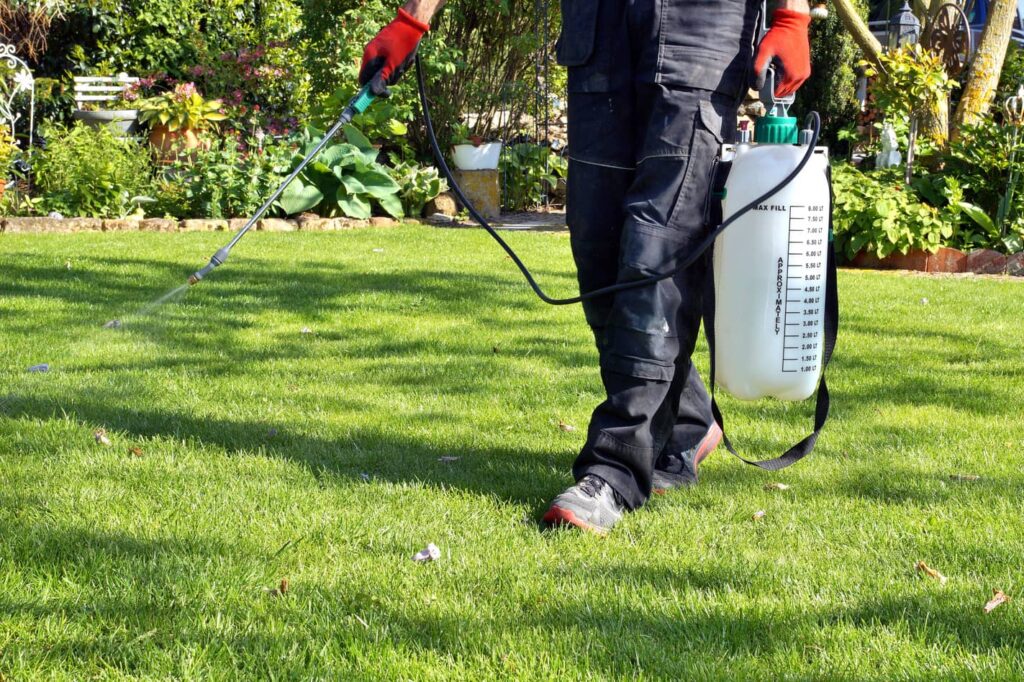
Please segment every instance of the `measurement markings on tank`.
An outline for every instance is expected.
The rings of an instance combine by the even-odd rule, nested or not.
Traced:
[[[786,287],[787,295],[784,313],[784,324],[788,332],[785,336],[782,363],[782,371],[786,373],[809,373],[816,372],[820,343],[821,268],[824,253],[825,209],[819,205],[806,206],[796,205],[789,207],[788,261],[786,267]]]
[[[786,286],[787,296],[785,301],[784,322],[787,332],[792,331],[798,333],[787,333],[784,338],[782,358],[782,372],[787,373],[797,373],[801,371],[801,363],[805,361],[800,354],[806,350],[807,343],[801,343],[802,335],[801,330],[790,328],[806,326],[802,309],[803,297],[795,298],[788,292],[798,292],[807,293],[804,283],[807,278],[798,271],[803,269],[805,265],[804,260],[806,240],[804,236],[806,232],[806,206],[790,205],[788,212],[788,239],[786,277]]]

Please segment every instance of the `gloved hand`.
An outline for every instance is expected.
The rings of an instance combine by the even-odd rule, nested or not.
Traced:
[[[809,37],[808,31],[811,18],[809,14],[787,9],[779,8],[773,14],[771,26],[763,38],[758,48],[754,63],[755,89],[759,90],[763,87],[767,74],[768,67],[774,58],[781,67],[780,80],[776,83],[775,96],[781,98],[795,92],[811,74]]]
[[[371,87],[375,95],[382,96],[389,94],[386,86],[396,84],[412,62],[421,39],[429,30],[429,26],[419,21],[403,9],[399,9],[397,17],[380,31],[377,35],[365,48],[359,75],[359,82],[361,86],[372,82]]]

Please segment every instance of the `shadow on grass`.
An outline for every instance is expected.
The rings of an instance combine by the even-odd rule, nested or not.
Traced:
[[[372,377],[381,387],[426,388],[439,394],[470,395],[494,390],[486,380],[473,379],[503,355],[532,362],[575,368],[592,366],[596,355],[579,344],[560,344],[561,336],[584,328],[537,314],[544,310],[512,272],[496,274],[403,268],[389,273],[360,271],[337,262],[308,258],[299,269],[271,261],[239,257],[211,283],[200,285],[180,308],[158,319],[141,320],[129,329],[156,343],[162,357],[118,362],[90,361],[82,372],[186,368],[195,381],[252,374],[254,364],[281,359],[301,361],[310,356],[310,343],[329,344],[335,354],[394,363]],[[4,410],[9,416],[45,419],[66,412],[90,422],[141,436],[191,440],[230,452],[258,451],[299,461],[315,471],[351,477],[369,469],[390,480],[422,480],[440,485],[457,485],[504,499],[533,503],[558,491],[568,477],[554,474],[546,457],[499,448],[447,448],[441,453],[411,433],[402,438],[372,430],[356,431],[343,442],[285,433],[268,442],[265,423],[197,418],[182,411],[125,408],[99,393],[82,390],[59,401],[28,395],[9,395]],[[64,269],[15,262],[9,265],[7,294],[17,298],[58,300],[70,306],[64,316],[69,334],[119,334],[97,329],[127,299],[138,298],[138,290],[183,277],[181,263],[144,258],[96,258],[74,272],[73,285]],[[1019,411],[996,390],[977,386],[968,391],[949,378],[893,371],[885,357],[864,352],[849,358],[840,347],[833,370],[833,428],[891,405],[952,406],[969,415],[1012,415]],[[403,337],[402,318],[422,312],[443,312],[446,318],[472,319],[477,325],[509,325],[508,311],[515,311],[516,347],[497,350],[478,334],[452,334],[444,339],[444,354],[457,358],[463,371],[433,371],[422,363],[401,363],[406,358],[431,357],[437,342]],[[310,339],[279,334],[240,345],[234,336],[257,325],[255,317],[269,311],[311,321],[332,321],[336,328],[319,331]],[[998,340],[976,339],[967,332],[928,330],[908,335],[908,343],[936,338],[951,347],[944,361],[954,363],[965,357],[960,347],[976,346],[978,357],[991,361],[1012,356],[1009,346]],[[864,449],[897,449],[908,443],[928,443],[928,428],[892,423],[884,429],[863,433]],[[789,425],[810,427],[811,405],[763,409],[731,402],[725,409],[743,412],[746,421],[768,418]],[[732,434],[746,453],[770,457],[788,445],[749,428]],[[880,499],[911,499],[916,492],[883,481],[881,486],[852,482],[849,495],[878,495]],[[55,321],[16,320],[9,333],[28,339]],[[463,457],[457,477],[433,466],[440,455]],[[859,319],[850,328],[863,335],[880,336],[888,331]],[[357,401],[331,396],[327,409],[361,409]],[[105,313],[88,323],[68,318],[84,309]],[[373,312],[392,316],[383,329],[373,327]],[[844,384],[841,378],[855,374],[881,379]],[[569,280],[567,273],[545,273],[553,279]],[[344,313],[360,316],[348,324]]]

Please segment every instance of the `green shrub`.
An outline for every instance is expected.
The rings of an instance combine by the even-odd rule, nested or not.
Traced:
[[[47,142],[46,151],[37,155],[35,163],[35,178],[37,189],[43,198],[42,209],[47,212],[55,211],[67,216],[77,216],[101,218],[115,218],[141,212],[140,201],[151,189],[153,165],[148,147],[131,138],[119,138],[107,127],[93,128],[77,122],[71,129],[51,127],[46,136]]]
[[[509,211],[521,211],[540,205],[558,182],[558,178],[565,176],[567,162],[545,145],[537,145],[526,142],[506,147],[503,152],[499,168],[504,184],[503,205]]]
[[[234,136],[228,136],[214,141],[208,149],[198,149],[190,155],[184,155],[171,166],[158,184],[157,203],[147,209],[151,213],[182,218],[224,218],[251,217],[283,180],[291,162],[293,147],[289,142],[278,142],[268,136],[253,138],[244,143]]]
[[[836,164],[832,171],[835,199],[833,210],[833,222],[836,247],[849,258],[863,250],[882,258],[896,251],[904,254],[914,248],[933,252],[953,235],[953,227],[949,217],[936,207],[921,202],[915,194],[904,187],[900,169],[892,169],[864,173],[846,164]]]
[[[859,104],[856,98],[856,74],[854,69],[859,58],[859,50],[837,14],[833,9],[825,20],[811,22],[810,37],[812,70],[811,75],[797,93],[793,111],[801,120],[811,110],[817,111],[821,115],[823,144],[831,144],[839,139],[839,133],[842,128],[856,121],[859,113]],[[862,2],[856,2],[863,18],[867,16],[866,8]]]

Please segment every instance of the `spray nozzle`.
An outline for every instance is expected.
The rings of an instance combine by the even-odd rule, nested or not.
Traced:
[[[189,277],[188,284],[193,286],[199,282],[217,267],[224,263],[227,259],[230,253],[230,247],[224,247],[215,253],[207,265]]]

